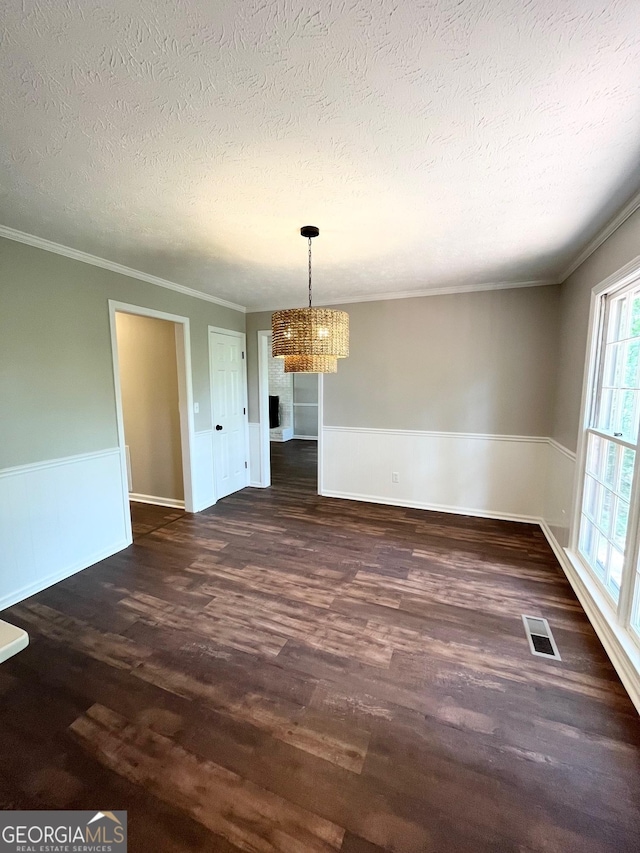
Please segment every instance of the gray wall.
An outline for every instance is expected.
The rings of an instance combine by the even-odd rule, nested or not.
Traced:
[[[194,400],[200,402],[200,413],[195,416],[195,430],[211,428],[207,328],[208,324],[240,331],[245,329],[245,314],[0,237],[0,468],[9,467],[109,448],[117,445],[116,417],[108,307],[109,298],[191,318],[191,346]]]
[[[640,255],[640,209],[609,237],[561,286],[559,342],[555,412],[552,436],[560,443],[572,450],[576,451],[586,352],[591,290],[612,274]]]
[[[169,321],[117,312],[116,317],[117,342],[125,439],[130,455],[132,486],[131,491],[136,494],[176,500],[184,500],[176,342],[176,324]]]
[[[326,425],[376,428],[548,436],[552,427],[558,324],[559,286],[547,286],[351,304],[340,306],[350,314],[350,358],[339,361],[337,374],[324,376],[324,421]],[[247,315],[250,403],[249,415],[251,421],[258,421],[256,330],[270,328],[270,312]]]

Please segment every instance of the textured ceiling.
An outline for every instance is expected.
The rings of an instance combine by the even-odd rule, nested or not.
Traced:
[[[318,224],[322,233],[314,245],[314,292],[318,302],[475,283],[554,279],[640,185],[640,2],[636,0],[361,0],[302,2],[292,0],[112,0],[3,0],[0,6],[0,223],[255,308],[303,303],[305,296],[306,245],[297,232],[300,224]]]

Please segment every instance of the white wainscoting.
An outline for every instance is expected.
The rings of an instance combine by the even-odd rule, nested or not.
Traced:
[[[543,512],[548,441],[547,437],[512,436],[335,427],[324,426],[323,434],[322,494],[326,496],[488,517],[538,522]],[[398,483],[391,481],[395,471],[398,475]]]
[[[124,503],[122,458],[118,447],[112,449],[0,470],[0,610],[5,608],[89,566],[126,547],[129,543],[129,507]]]
[[[212,429],[194,432],[193,457],[193,474],[194,512],[199,512],[215,504],[216,500],[214,474],[213,441]]]

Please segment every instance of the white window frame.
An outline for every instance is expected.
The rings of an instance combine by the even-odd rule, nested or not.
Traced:
[[[632,639],[637,649],[640,649],[640,634],[630,626],[636,583],[640,588],[640,581],[637,569],[640,550],[640,441],[637,447],[592,425],[599,401],[598,394],[600,374],[604,367],[604,359],[601,355],[604,340],[609,302],[604,297],[621,295],[626,291],[640,286],[640,257],[592,289],[584,381],[580,420],[572,518],[568,554],[576,568],[581,568],[595,584],[600,594],[600,609],[607,620],[625,632],[626,636]],[[636,452],[629,507],[628,546],[625,550],[619,599],[617,603],[601,579],[583,557],[579,550],[580,523],[586,472],[588,437],[590,433],[632,449]]]

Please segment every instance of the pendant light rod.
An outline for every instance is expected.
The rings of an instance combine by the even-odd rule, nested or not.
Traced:
[[[300,230],[301,236],[308,238],[308,296],[309,308],[312,308],[312,238],[319,236],[319,229],[315,226],[303,226]]]
[[[312,241],[310,237],[308,240],[308,300],[309,304],[308,307],[311,308],[312,306]]]

